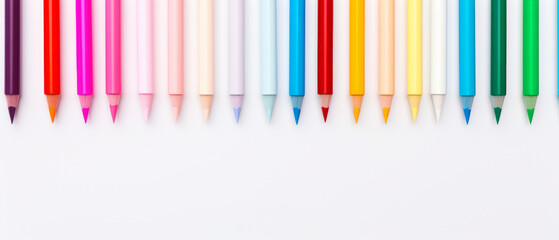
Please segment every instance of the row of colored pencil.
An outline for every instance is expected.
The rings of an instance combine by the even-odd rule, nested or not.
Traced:
[[[469,120],[476,89],[475,52],[475,0],[459,0],[459,91],[466,121]],[[289,0],[289,91],[296,123],[298,123],[305,91],[305,0]],[[395,93],[395,41],[394,0],[380,0],[366,4],[379,4],[379,95],[385,122],[387,122],[392,100]],[[261,92],[269,121],[271,119],[277,93],[277,63],[276,0],[261,0],[260,4]],[[86,123],[93,96],[92,0],[76,0],[77,92]],[[44,89],[52,122],[54,120],[60,94],[60,0],[44,0]],[[352,100],[354,116],[357,123],[365,90],[365,0],[349,0],[349,93]],[[153,53],[153,0],[137,0],[137,38],[138,92],[146,120],[149,116],[154,92]],[[244,0],[229,0],[228,15],[228,53],[229,93],[237,123],[244,100]],[[430,0],[431,78],[430,92],[438,122],[446,93],[446,47],[447,11],[446,0]],[[530,123],[532,119],[539,90],[538,37],[539,33],[538,12],[539,0],[523,0],[523,93]],[[168,0],[168,89],[175,121],[179,116],[184,91],[183,0]],[[198,63],[199,93],[206,122],[209,116],[214,93],[213,36],[214,0],[198,0]],[[423,90],[422,37],[422,11],[423,5],[421,0],[407,0],[407,95],[415,123]],[[491,99],[498,124],[506,93],[506,0],[491,0]],[[106,91],[114,123],[121,94],[121,0],[106,0],[105,17],[106,43]],[[326,121],[333,91],[333,27],[334,11],[333,0],[318,0],[318,77],[317,83],[324,120]],[[20,0],[6,0],[5,92],[11,120],[13,122],[20,95]]]

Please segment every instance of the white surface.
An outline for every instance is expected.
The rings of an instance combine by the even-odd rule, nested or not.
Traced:
[[[42,54],[42,5],[39,0],[23,0],[23,94],[14,125],[8,123],[8,110],[0,110],[0,239],[244,239],[456,239],[557,239],[559,219],[559,163],[556,150],[559,127],[559,108],[556,86],[556,3],[552,0],[540,0],[540,93],[533,125],[529,126],[521,95],[521,0],[508,0],[508,92],[500,125],[496,126],[489,99],[489,80],[490,0],[476,0],[477,92],[469,127],[465,125],[458,97],[457,46],[458,0],[448,0],[448,93],[440,124],[436,124],[430,97],[423,96],[417,124],[413,125],[405,92],[405,0],[396,0],[396,93],[388,125],[384,125],[377,93],[378,55],[378,17],[376,1],[366,0],[366,92],[359,124],[354,125],[347,83],[348,3],[341,0],[335,1],[335,91],[327,125],[323,123],[316,91],[314,49],[308,49],[307,93],[299,126],[295,126],[288,96],[285,35],[279,37],[279,92],[272,124],[267,123],[259,89],[258,0],[246,0],[246,45],[246,76],[246,96],[240,124],[235,123],[227,92],[227,0],[216,0],[216,79],[215,98],[209,123],[204,123],[197,91],[196,49],[185,48],[185,98],[178,124],[173,124],[166,82],[166,1],[155,1],[155,68],[156,80],[154,104],[149,123],[144,123],[136,87],[135,0],[123,0],[123,97],[116,124],[112,124],[104,87],[104,0],[94,0],[95,68],[95,97],[88,124],[84,126],[75,89],[74,0],[62,0],[63,94],[55,124],[50,123],[43,93]],[[196,41],[196,9],[194,0],[185,0],[185,41]],[[286,27],[287,0],[279,0],[280,33]],[[424,92],[428,94],[429,58],[424,56]],[[424,42],[429,43],[429,21],[424,19]],[[3,16],[0,16],[0,46],[3,46]],[[309,26],[308,39],[315,39],[316,28]],[[316,13],[307,12],[314,25]],[[424,17],[428,18],[429,7],[424,7]],[[4,65],[0,57],[1,77]],[[426,43],[424,53],[430,53]]]

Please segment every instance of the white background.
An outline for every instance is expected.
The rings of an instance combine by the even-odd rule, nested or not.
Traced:
[[[259,0],[246,0],[246,97],[240,124],[235,123],[227,92],[227,0],[215,0],[216,93],[210,120],[204,124],[197,90],[196,53],[196,25],[196,0],[185,0],[185,97],[179,123],[173,124],[166,82],[166,1],[155,0],[156,91],[151,119],[144,123],[136,88],[135,0],[123,0],[123,97],[116,124],[112,124],[104,89],[104,0],[94,0],[95,97],[88,124],[84,126],[75,87],[75,6],[73,0],[62,0],[62,96],[55,124],[50,123],[43,91],[43,70],[42,0],[23,0],[22,43],[23,64],[22,96],[14,125],[9,125],[8,109],[0,111],[0,239],[292,239],[557,239],[559,235],[559,162],[557,158],[557,135],[559,131],[559,109],[556,79],[556,3],[552,0],[540,0],[540,93],[533,125],[529,126],[521,94],[522,0],[508,0],[508,92],[500,125],[496,125],[489,99],[490,41],[490,0],[476,0],[476,41],[477,93],[469,126],[465,125],[458,95],[458,0],[448,0],[448,93],[440,123],[436,124],[432,103],[428,94],[423,96],[417,123],[413,125],[405,90],[405,0],[396,0],[396,92],[388,125],[384,125],[377,92],[378,58],[378,8],[376,0],[366,0],[366,92],[359,124],[354,123],[348,91],[348,0],[335,0],[334,74],[335,92],[327,125],[323,123],[316,91],[316,7],[317,0],[307,0],[307,93],[299,126],[295,126],[288,96],[287,33],[288,0],[278,0],[279,93],[272,123],[268,125],[259,91]],[[429,0],[424,0],[424,93],[429,92]],[[0,40],[3,47],[3,20],[0,16]],[[0,60],[1,77],[4,65],[3,56]]]

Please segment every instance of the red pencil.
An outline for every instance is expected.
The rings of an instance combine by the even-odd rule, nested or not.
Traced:
[[[51,120],[53,123],[60,96],[60,15],[59,0],[44,0],[44,93],[46,96]]]
[[[322,111],[325,123],[326,121],[333,91],[333,0],[319,0],[318,3],[318,58],[317,62],[318,68],[318,75],[317,79],[318,87],[318,94],[320,95]]]

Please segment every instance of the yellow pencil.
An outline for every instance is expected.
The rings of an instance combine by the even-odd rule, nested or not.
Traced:
[[[363,98],[365,91],[365,65],[364,67],[365,59],[365,0],[350,0],[349,21],[349,78],[349,93],[352,99],[353,110],[356,123],[357,123]]]
[[[414,124],[416,121],[423,88],[422,77],[422,0],[407,0],[407,92],[413,118]]]

